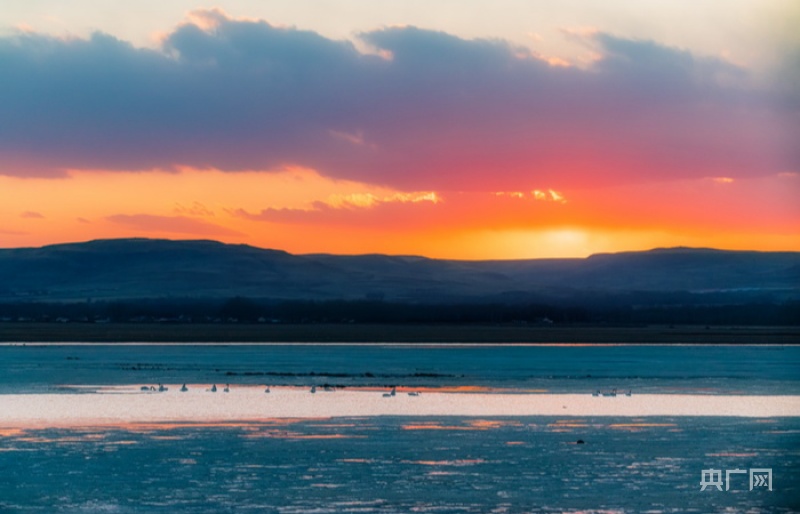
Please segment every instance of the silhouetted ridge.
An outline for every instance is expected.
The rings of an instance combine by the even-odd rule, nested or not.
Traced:
[[[83,301],[87,299],[182,298],[225,298],[242,297],[284,300],[382,300],[402,302],[457,303],[477,300],[499,302],[579,303],[588,297],[632,295],[652,304],[654,294],[701,294],[704,301],[714,303],[780,302],[797,299],[800,288],[800,252],[723,251],[705,248],[661,248],[648,251],[593,255],[585,259],[560,259],[465,261],[432,259],[416,256],[393,256],[376,254],[344,256],[322,254],[294,255],[281,251],[202,240],[179,241],[135,238],[98,240],[41,247],[0,250],[0,301]],[[747,294],[747,296],[719,298],[714,294]]]

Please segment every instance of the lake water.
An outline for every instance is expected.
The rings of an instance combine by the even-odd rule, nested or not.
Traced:
[[[135,425],[112,428],[48,429],[0,432],[0,513],[220,513],[366,513],[669,512],[800,512],[800,418],[657,417],[637,418],[536,416],[480,419],[461,417],[392,417],[289,420],[203,425]],[[0,393],[66,392],[69,385],[177,383],[392,385],[432,386],[475,385],[525,391],[585,392],[612,387],[640,392],[716,394],[800,394],[800,347],[701,346],[573,346],[476,347],[259,345],[37,346],[0,346]],[[761,486],[749,490],[749,474],[733,473],[728,491],[711,487],[701,492],[701,471],[712,468],[722,470],[772,469],[772,492]]]
[[[33,345],[0,347],[0,392],[54,392],[61,385],[180,383],[220,383],[298,385],[384,386],[388,385],[435,386],[469,385],[553,392],[589,392],[597,389],[616,388],[645,393],[752,394],[800,394],[800,346],[541,346],[307,345]]]

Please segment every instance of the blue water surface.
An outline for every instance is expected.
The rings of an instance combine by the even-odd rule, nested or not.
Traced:
[[[0,460],[0,512],[49,513],[357,513],[623,512],[628,513],[797,512],[800,507],[800,419],[696,418],[569,418],[535,417],[482,419],[443,417],[427,418],[379,417],[354,419],[269,421],[217,426],[134,425],[109,429],[38,429],[4,437]],[[701,489],[702,469],[741,469],[771,468],[774,489],[749,489],[748,475],[733,474],[729,490]]]
[[[446,417],[382,417],[177,423],[141,423],[115,426],[66,428],[4,427],[0,411],[0,513],[205,513],[516,513],[621,513],[800,512],[800,418],[672,417]],[[466,385],[524,391],[583,392],[612,388],[645,392],[713,394],[800,394],[800,348],[779,346],[541,346],[229,345],[22,345],[0,347],[0,394],[50,392],[91,394],[92,389],[70,386],[180,383],[371,386],[378,385],[455,386]],[[746,470],[771,468],[774,490],[750,489],[747,474],[734,473],[729,490],[700,489],[702,469]]]
[[[470,385],[551,392],[586,392],[598,389],[616,388],[652,393],[763,394],[800,394],[800,346],[658,346],[636,345],[611,346],[500,346],[348,345],[111,345],[22,345],[0,347],[0,392],[37,392],[57,390],[62,385],[165,383],[224,383],[294,385],[325,384],[348,386],[384,386],[389,385],[436,386]]]

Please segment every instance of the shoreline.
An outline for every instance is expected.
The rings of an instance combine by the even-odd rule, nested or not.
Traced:
[[[7,347],[103,347],[108,346],[131,347],[165,347],[196,346],[219,347],[257,347],[261,346],[268,347],[294,346],[305,347],[396,347],[419,348],[471,348],[516,347],[640,347],[742,347],[752,346],[762,348],[783,348],[800,346],[800,343],[645,343],[632,342],[622,343],[540,343],[534,342],[528,343],[502,342],[488,343],[484,342],[464,343],[430,342],[300,342],[281,341],[261,342],[161,342],[136,341],[127,342],[77,342],[73,341],[59,342],[34,342],[18,341],[16,342],[0,342],[0,348]]]
[[[469,392],[432,392],[424,390],[417,396],[408,395],[414,388],[398,388],[396,396],[388,396],[388,389],[350,389],[331,392],[320,389],[313,395],[307,388],[289,387],[274,387],[266,394],[262,386],[233,386],[229,393],[222,392],[223,384],[216,393],[207,392],[207,386],[187,385],[189,392],[179,392],[180,385],[170,384],[167,392],[144,392],[133,386],[106,387],[94,393],[62,394],[0,394],[0,428],[58,428],[123,425],[133,423],[179,423],[236,421],[241,422],[277,419],[350,418],[385,416],[423,417],[448,416],[484,418],[553,416],[564,417],[738,417],[755,418],[800,417],[800,396],[641,394],[595,397],[588,393],[580,394]]]
[[[0,322],[0,344],[19,345],[37,343],[93,343],[116,344],[126,343],[225,344],[237,343],[312,344],[433,344],[454,345],[477,344],[583,344],[587,345],[660,344],[797,345],[800,340],[800,326],[700,326],[686,325],[664,326],[657,325],[647,326],[576,326],[429,324],[307,324],[303,325],[279,324],[143,324],[121,323],[98,324],[86,323],[44,323]]]

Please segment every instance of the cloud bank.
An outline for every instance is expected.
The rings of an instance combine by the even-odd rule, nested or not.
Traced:
[[[599,32],[581,36],[600,56],[590,67],[556,66],[503,40],[465,40],[445,33],[410,27],[383,28],[358,35],[368,52],[360,51],[352,42],[327,39],[314,32],[273,26],[266,22],[235,20],[217,10],[199,11],[165,37],[159,50],[138,48],[100,32],[87,39],[61,39],[27,32],[0,40],[0,174],[20,176],[58,176],[71,169],[130,170],[201,168],[274,171],[296,166],[311,168],[325,176],[387,186],[406,191],[435,190],[492,191],[539,187],[563,188],[716,176],[740,178],[800,170],[800,147],[797,143],[799,101],[790,95],[752,84],[747,71],[719,59],[704,57],[649,41],[630,40]]]

